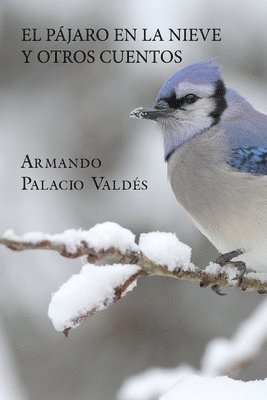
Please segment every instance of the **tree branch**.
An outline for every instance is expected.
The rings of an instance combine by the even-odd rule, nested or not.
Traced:
[[[126,294],[127,290],[131,284],[133,284],[139,277],[143,275],[143,271],[141,270],[132,275],[124,282],[120,285],[115,288],[114,292],[114,296],[112,300],[112,304],[118,301]],[[70,320],[69,322],[71,326],[67,327],[63,330],[63,334],[67,337],[68,337],[71,327],[79,325],[81,322],[85,320],[99,312],[98,308],[96,307],[95,307],[80,315]]]
[[[64,257],[72,259],[80,257],[85,257],[87,261],[79,273],[72,276],[53,294],[48,309],[48,315],[57,331],[63,332],[67,336],[70,329],[78,326],[81,322],[119,300],[135,287],[137,279],[143,276],[163,276],[183,280],[198,282],[201,287],[213,287],[220,294],[217,288],[230,288],[240,286],[238,277],[240,273],[236,267],[222,267],[217,264],[211,263],[203,270],[191,264],[191,248],[185,244],[181,243],[174,234],[155,232],[140,235],[138,245],[133,233],[115,223],[107,222],[95,226],[88,231],[76,230],[68,230],[60,234],[52,235],[38,232],[28,233],[20,237],[8,230],[0,239],[0,243],[14,251],[33,250],[41,249],[55,251]],[[261,293],[267,293],[267,276],[263,274],[250,273],[243,276],[242,281],[242,288]]]
[[[86,241],[82,240],[74,251],[70,251],[67,245],[63,243],[59,243],[48,240],[44,240],[33,242],[22,240],[15,240],[4,238],[0,238],[0,244],[1,244],[14,251],[35,250],[50,250],[58,252],[61,256],[72,259],[79,258],[85,256],[88,258],[88,262],[97,264],[100,263],[102,264],[106,259],[112,259],[116,262],[120,263],[131,264],[131,263],[136,264],[135,260],[138,260],[138,253],[131,251],[127,251],[123,254],[118,248],[111,247],[105,250],[102,249],[97,251],[92,247]]]
[[[113,246],[106,249],[97,250],[93,247],[86,240],[81,240],[73,252],[69,249],[67,244],[46,240],[35,241],[17,240],[1,237],[0,243],[12,250],[17,251],[42,249],[55,251],[64,257],[72,259],[84,256],[87,256],[88,262],[95,264],[103,264],[107,262],[112,263],[131,264],[135,264],[141,267],[144,275],[151,276],[162,276],[199,283],[201,287],[211,287],[215,285],[225,288],[229,288],[238,287],[238,280],[234,278],[229,277],[229,271],[238,274],[234,267],[226,269],[218,266],[216,274],[209,272],[209,268],[203,269],[193,266],[190,268],[177,267],[171,270],[165,265],[161,265],[146,257],[142,251],[128,250],[124,252]],[[261,280],[261,274],[252,273],[245,274],[242,280],[242,290],[256,291],[267,294],[267,281]]]

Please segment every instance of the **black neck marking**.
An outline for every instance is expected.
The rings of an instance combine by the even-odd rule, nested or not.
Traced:
[[[227,103],[225,97],[226,90],[224,85],[223,80],[219,79],[221,80],[217,80],[214,94],[210,97],[215,99],[215,109],[209,114],[214,120],[212,126],[218,123],[223,112],[226,108],[227,107]]]

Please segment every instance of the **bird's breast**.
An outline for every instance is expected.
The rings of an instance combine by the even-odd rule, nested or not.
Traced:
[[[267,248],[267,177],[252,177],[248,174],[235,171],[224,162],[227,151],[227,145],[222,134],[214,127],[207,132],[195,137],[176,150],[171,156],[168,162],[168,174],[174,194],[185,210],[189,213],[195,224],[204,235],[222,252],[232,251],[236,248],[246,249],[255,246],[255,242],[264,240]]]

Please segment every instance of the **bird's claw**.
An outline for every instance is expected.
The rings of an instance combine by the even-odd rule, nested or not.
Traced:
[[[246,290],[245,286],[244,288],[243,285],[243,277],[246,272],[247,268],[246,269],[246,264],[242,261],[232,261],[231,264],[238,269],[239,273],[233,280],[238,280],[238,285],[242,290]]]
[[[224,266],[229,263],[236,267],[238,269],[239,273],[235,278],[232,279],[237,280],[238,280],[238,285],[242,290],[246,290],[246,288],[242,286],[243,282],[243,277],[246,272],[246,264],[242,261],[230,261],[234,258],[244,253],[239,249],[237,249],[227,253],[221,254],[219,256],[216,260],[215,263],[219,264],[221,267]],[[216,293],[220,295],[225,295],[220,292],[220,289],[218,285],[213,285],[212,290]]]
[[[216,294],[220,296],[224,296],[228,294],[227,293],[223,293],[221,290],[219,285],[217,284],[215,284],[211,286],[211,288]],[[200,283],[200,287],[205,287],[209,286],[208,282],[205,282],[203,279]]]
[[[267,294],[266,290],[262,289],[260,289],[256,291],[258,292],[256,293],[261,294]]]
[[[243,252],[240,250],[239,249],[226,253],[218,255],[220,256],[216,259],[215,263],[221,265],[219,266],[223,266],[230,262],[232,259],[242,254]]]
[[[219,285],[218,284],[214,284],[216,285],[211,286],[211,288],[216,294],[220,296],[224,296],[228,294],[223,292],[222,292]]]

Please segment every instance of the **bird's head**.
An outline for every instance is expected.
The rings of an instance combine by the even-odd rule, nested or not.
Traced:
[[[209,60],[190,65],[177,72],[165,82],[158,93],[154,107],[147,109],[139,108],[133,111],[130,116],[145,119],[155,120],[160,126],[164,135],[165,155],[166,159],[173,151],[196,135],[201,133],[219,122],[221,116],[227,105],[225,98],[225,87],[220,75],[219,67],[214,60]]]

